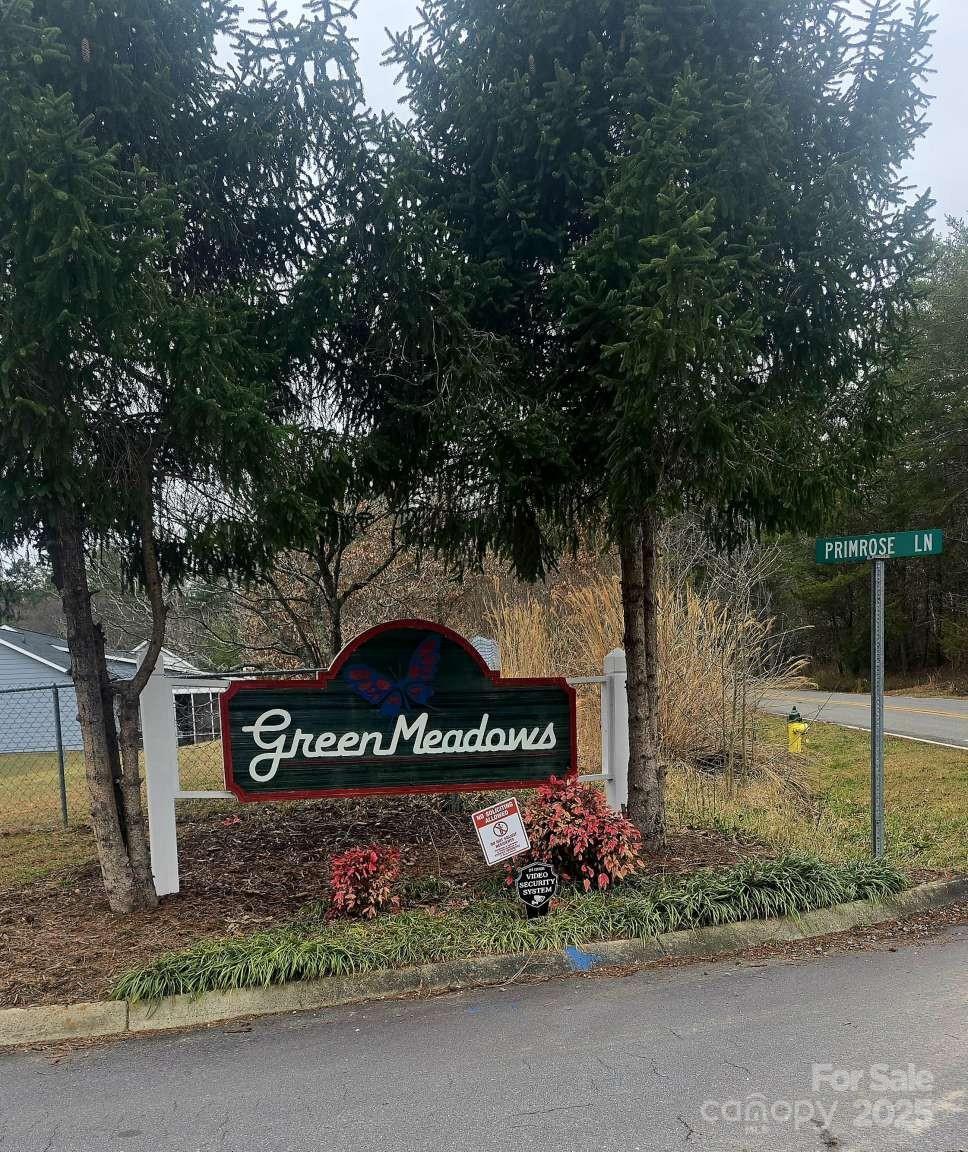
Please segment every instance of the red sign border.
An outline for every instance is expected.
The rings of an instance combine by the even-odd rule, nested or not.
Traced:
[[[547,783],[548,777],[510,781],[479,781],[467,784],[398,785],[334,789],[292,790],[254,793],[245,791],[235,782],[232,761],[231,732],[228,717],[228,704],[238,693],[253,690],[304,690],[309,686],[326,686],[337,678],[345,664],[363,644],[387,631],[409,629],[434,632],[457,644],[473,659],[484,676],[497,688],[538,687],[556,687],[564,691],[568,700],[570,727],[570,764],[563,776],[572,777],[578,774],[576,690],[562,677],[505,677],[489,668],[484,659],[465,637],[444,625],[419,619],[404,619],[380,624],[358,635],[343,648],[328,670],[320,671],[315,679],[257,679],[233,681],[219,699],[224,776],[226,788],[242,803],[275,802],[308,799],[337,799],[361,796],[412,794],[435,794],[533,788]]]

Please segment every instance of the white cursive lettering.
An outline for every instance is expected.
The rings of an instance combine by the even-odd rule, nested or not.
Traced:
[[[262,713],[253,724],[242,726],[242,732],[251,735],[253,743],[262,751],[249,761],[249,775],[257,783],[266,783],[274,778],[283,762],[293,760],[356,758],[369,754],[378,757],[389,757],[408,747],[412,755],[439,755],[552,749],[558,744],[554,723],[549,723],[542,732],[538,727],[508,728],[490,727],[488,714],[483,715],[479,724],[471,729],[428,729],[429,713],[423,712],[410,722],[405,715],[398,716],[389,744],[384,746],[380,732],[346,732],[340,735],[327,731],[316,734],[297,728],[291,731],[292,717],[286,709],[276,708]]]

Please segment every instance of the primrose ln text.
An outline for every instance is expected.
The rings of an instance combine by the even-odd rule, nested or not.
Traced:
[[[410,745],[409,752],[414,755],[439,755],[459,753],[493,753],[511,750],[549,750],[557,746],[554,722],[543,728],[489,728],[489,715],[484,713],[479,724],[469,729],[428,729],[429,713],[422,712],[410,722],[405,715],[399,715],[388,743],[380,732],[374,731],[336,733],[327,731],[316,734],[297,728],[291,732],[292,716],[285,708],[275,708],[262,713],[255,722],[241,728],[263,752],[250,759],[248,770],[253,780],[262,784],[273,779],[284,761],[315,759],[361,758],[367,756],[394,757],[402,743]]]
[[[818,563],[829,564],[883,560],[908,557],[928,557],[940,555],[944,550],[944,534],[942,530],[919,530],[890,533],[866,533],[851,537],[824,538],[817,540],[815,558]]]

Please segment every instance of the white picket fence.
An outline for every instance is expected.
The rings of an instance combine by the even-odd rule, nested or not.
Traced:
[[[141,713],[152,868],[156,890],[160,896],[179,892],[179,867],[176,816],[176,803],[182,800],[234,800],[233,793],[221,790],[183,790],[181,786],[178,751],[179,745],[174,696],[191,691],[221,693],[229,687],[231,680],[206,677],[173,676],[158,669],[152,674],[141,696]],[[627,781],[629,748],[625,653],[616,649],[606,657],[602,675],[572,678],[568,681],[574,686],[597,685],[601,686],[601,774],[581,776],[583,780],[604,783],[608,803],[613,811],[619,811],[627,801]]]

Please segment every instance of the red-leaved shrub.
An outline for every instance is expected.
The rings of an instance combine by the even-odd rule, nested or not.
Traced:
[[[391,893],[400,873],[400,850],[372,846],[351,849],[334,857],[331,862],[330,895],[330,915],[361,915],[370,919],[385,908],[399,906],[399,898]]]
[[[580,882],[585,890],[601,890],[637,871],[641,864],[641,834],[627,818],[610,810],[603,791],[574,777],[559,779],[552,777],[548,784],[539,788],[536,797],[524,814],[532,849],[529,859],[551,862],[564,882]]]

